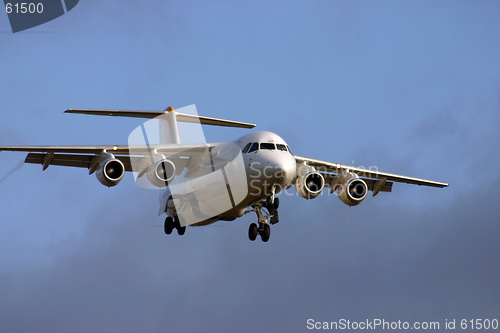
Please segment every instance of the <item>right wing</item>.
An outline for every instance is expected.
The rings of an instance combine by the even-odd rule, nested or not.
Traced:
[[[328,172],[338,174],[348,172],[352,172],[363,178],[388,181],[393,181],[403,183],[436,187],[448,187],[447,183],[440,182],[406,176],[396,174],[361,168],[319,160],[299,156],[295,156],[297,163],[304,163],[307,165],[314,166],[319,171]]]
[[[354,173],[366,183],[368,190],[372,191],[372,195],[374,196],[381,192],[391,192],[393,183],[396,182],[435,187],[441,188],[449,186],[446,183],[406,176],[369,169],[329,162],[295,155],[296,163],[315,167],[317,171],[321,173],[325,179],[326,186],[330,187],[330,193],[336,190],[339,185],[340,185],[339,180],[342,174],[350,173]]]

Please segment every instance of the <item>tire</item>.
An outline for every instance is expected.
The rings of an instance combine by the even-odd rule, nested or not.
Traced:
[[[164,230],[167,235],[171,234],[174,227],[174,223],[172,217],[168,216],[165,221],[164,228]]]
[[[273,203],[274,209],[278,209],[279,207],[279,198],[275,198],[274,201],[274,205]]]
[[[265,202],[265,206],[267,209],[271,209],[273,205],[271,201],[271,197],[267,197],[269,198],[266,198]]]
[[[270,197],[266,199],[266,208],[271,209],[278,209],[279,205],[279,198],[274,197],[274,201],[273,203]]]
[[[248,231],[249,239],[252,241],[254,241],[259,233],[257,225],[254,223],[252,223],[249,228],[249,233]]]
[[[186,230],[186,226],[181,227],[179,217],[177,216],[175,216],[174,221],[174,225],[177,230],[179,236],[180,235],[184,235],[184,234]]]
[[[178,235],[182,235],[180,236],[184,235],[184,234],[186,230],[186,226],[182,227],[178,227],[177,229]]]
[[[270,226],[268,224],[264,224],[263,227],[262,233],[261,234],[261,238],[263,242],[267,242],[269,240],[270,236]]]

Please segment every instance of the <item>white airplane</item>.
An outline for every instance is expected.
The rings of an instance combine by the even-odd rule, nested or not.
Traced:
[[[220,220],[231,221],[250,212],[256,212],[259,223],[250,223],[248,235],[250,240],[255,240],[259,234],[263,242],[268,242],[270,235],[270,225],[279,222],[278,209],[280,199],[275,197],[279,192],[289,190],[293,185],[300,196],[307,199],[317,198],[327,186],[330,193],[336,192],[342,202],[350,206],[359,205],[370,190],[374,196],[381,192],[391,192],[393,182],[397,182],[443,188],[449,184],[372,170],[293,155],[288,144],[277,134],[265,131],[253,132],[228,143],[180,144],[177,122],[197,122],[201,124],[247,128],[254,128],[253,124],[206,117],[177,112],[171,106],[164,111],[133,111],[68,109],[66,113],[147,118],[162,117],[159,134],[165,137],[159,145],[153,147],[148,144],[142,145],[62,146],[0,146],[0,151],[29,151],[24,163],[42,164],[44,171],[51,165],[56,165],[87,168],[90,174],[95,172],[98,180],[107,187],[116,186],[122,179],[126,171],[133,171],[137,181],[163,190],[160,196],[160,214],[167,213],[164,228],[165,234],[171,234],[174,228],[180,236],[185,233],[186,225],[199,226],[210,224]]]

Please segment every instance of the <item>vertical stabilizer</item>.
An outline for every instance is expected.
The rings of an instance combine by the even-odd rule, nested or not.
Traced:
[[[177,118],[175,108],[171,107],[171,106],[165,109],[165,114],[158,117],[159,125],[159,134],[160,144],[179,144],[180,142],[179,133],[177,123]]]

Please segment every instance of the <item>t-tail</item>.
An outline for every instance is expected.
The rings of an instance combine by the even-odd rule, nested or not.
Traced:
[[[125,117],[146,118],[158,118],[160,126],[160,143],[165,143],[176,144],[180,143],[178,125],[177,127],[177,122],[181,122],[198,123],[206,125],[210,125],[230,127],[251,128],[255,127],[255,124],[208,117],[176,112],[173,107],[169,107],[162,111],[132,110],[114,110],[92,109],[69,109],[64,112],[67,113],[72,113],[93,115]]]

